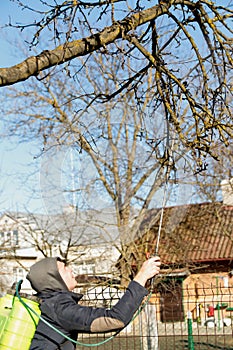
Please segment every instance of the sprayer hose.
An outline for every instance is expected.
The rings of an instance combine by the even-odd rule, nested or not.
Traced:
[[[94,347],[102,345],[113,339],[116,335],[120,333],[121,330],[118,331],[111,336],[104,340],[97,343],[89,344],[80,342],[69,337],[52,325],[28,305],[24,301],[21,297],[19,293],[20,287],[23,281],[24,280],[20,280],[16,285],[16,295],[21,303],[25,307],[29,314],[33,313],[35,316],[49,327],[62,336],[73,343],[77,345],[83,346],[86,347]],[[139,309],[133,317],[131,321],[129,322],[132,322],[140,313],[148,303],[152,293],[150,293],[147,298],[145,302]]]

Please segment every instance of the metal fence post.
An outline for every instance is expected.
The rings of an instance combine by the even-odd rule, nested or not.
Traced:
[[[195,350],[194,345],[193,337],[192,328],[192,314],[189,310],[187,313],[188,330],[188,350]]]

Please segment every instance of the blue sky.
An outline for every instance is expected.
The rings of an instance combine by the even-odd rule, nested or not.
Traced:
[[[18,31],[13,28],[4,28],[5,24],[9,22],[10,19],[15,22],[20,22],[25,20],[25,12],[19,11],[17,6],[12,1],[8,0],[0,1],[0,14],[1,12],[0,21],[0,26],[1,30],[0,33],[0,45],[1,49],[0,62],[0,67],[7,67],[18,63],[21,58],[18,54],[14,47],[14,41],[18,35]]]
[[[0,198],[0,212],[3,212],[7,210],[22,211],[27,210],[35,212],[36,211],[43,211],[43,201],[39,198],[35,199],[31,188],[40,189],[39,171],[34,173],[30,180],[27,177],[27,173],[31,173],[31,163],[38,167],[39,167],[39,160],[34,160],[34,154],[36,153],[37,145],[32,143],[28,144],[24,143],[19,143],[19,141],[16,137],[9,139],[0,139],[0,169],[1,173],[0,188],[1,197]],[[0,68],[11,66],[20,62],[24,58],[21,51],[20,55],[14,45],[15,41],[17,41],[18,31],[13,28],[4,28],[4,26],[9,20],[11,17],[13,22],[25,22],[28,17],[28,22],[30,22],[29,13],[26,11],[20,11],[15,3],[9,0],[2,0],[0,3],[0,10],[1,14],[0,19],[0,45],[1,49],[0,60]],[[228,1],[224,0],[223,3],[227,3],[232,5],[232,0]],[[0,119],[0,133],[2,127]]]
[[[30,170],[29,163],[35,162],[33,158],[33,149],[35,152],[35,147],[32,143],[28,144],[19,143],[18,138],[0,139],[0,169],[1,173],[0,188],[1,197],[0,202],[0,213],[9,210],[19,211],[26,210],[35,211],[42,207],[42,203],[40,199],[35,200],[29,190],[32,184],[31,181],[34,182],[34,186],[39,186],[39,175],[35,174],[32,178],[29,185],[26,175],[29,170]],[[16,10],[16,5],[8,0],[0,1],[0,45],[1,49],[0,60],[0,68],[11,66],[20,62],[23,57],[18,55],[17,51],[14,46],[14,41],[17,36],[16,30],[12,28],[3,28],[5,23],[8,22],[10,17],[15,21],[22,21],[25,17],[25,10],[24,12]],[[2,125],[0,124],[1,133],[2,131]]]
[[[17,138],[12,138],[9,140],[5,139],[0,142],[0,168],[1,174],[0,189],[1,193],[0,208],[0,212],[8,210],[21,211],[28,210],[33,212],[38,211],[43,211],[44,207],[44,202],[39,198],[34,200],[34,194],[31,188],[40,190],[40,176],[39,171],[35,172],[34,173],[33,177],[28,178],[27,174],[32,172],[31,163],[39,167],[39,160],[34,160],[33,156],[37,145],[21,143],[20,144]],[[25,22],[27,18],[27,11],[20,11],[16,5],[9,0],[5,0],[0,2],[0,9],[1,13],[0,20],[0,28],[1,26],[0,37],[1,52],[0,59],[0,67],[7,67],[19,63],[24,57],[18,55],[18,51],[14,46],[14,41],[17,40],[18,31],[13,28],[3,28],[4,24],[8,22],[11,16],[13,22]],[[30,23],[30,17],[28,21]]]

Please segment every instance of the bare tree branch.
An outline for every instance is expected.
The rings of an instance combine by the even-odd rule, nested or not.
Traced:
[[[0,86],[10,85],[27,79],[32,76],[37,75],[39,72],[44,70],[71,60],[77,57],[83,56],[100,49],[120,38],[124,38],[125,34],[161,15],[167,13],[168,9],[173,1],[162,3],[153,7],[140,12],[126,18],[121,21],[117,22],[110,26],[105,28],[102,32],[98,33],[86,38],[65,43],[50,51],[46,50],[37,56],[30,57],[15,66],[8,68],[0,68]]]

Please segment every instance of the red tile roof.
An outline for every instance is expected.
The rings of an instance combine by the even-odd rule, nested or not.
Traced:
[[[196,204],[165,208],[164,212],[163,221],[159,245],[159,254],[163,262],[168,264],[177,263],[182,264],[206,262],[224,260],[233,260],[233,207],[229,206],[225,206],[221,203],[204,203],[200,204]],[[153,253],[154,251],[158,235],[159,220],[160,216],[159,210],[150,210],[140,229],[141,235],[140,241],[144,250]]]

